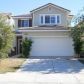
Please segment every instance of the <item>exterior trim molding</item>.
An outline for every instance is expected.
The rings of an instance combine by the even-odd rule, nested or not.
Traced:
[[[19,17],[11,17],[14,18],[19,18],[23,19],[26,18],[33,18],[31,17],[23,17],[25,16],[21,17],[17,16]]]
[[[52,31],[59,31],[64,32],[64,31],[68,32],[72,30],[18,30],[18,32],[23,32],[21,33],[28,32],[41,32]]]
[[[57,38],[61,37],[59,38],[64,37],[70,37],[67,35],[63,36],[29,36],[30,38],[34,37],[38,38],[36,37],[44,37],[42,38],[46,37],[44,38],[51,37],[57,37],[55,38],[59,37]],[[25,36],[26,36],[26,35],[25,34]]]

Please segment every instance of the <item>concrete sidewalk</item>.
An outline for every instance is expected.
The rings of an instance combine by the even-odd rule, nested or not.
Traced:
[[[84,84],[84,74],[42,74],[38,73],[40,74],[36,73],[25,73],[27,72],[22,73],[18,72],[19,73],[9,73],[4,75],[0,75],[0,84],[37,84],[41,83],[42,84]]]

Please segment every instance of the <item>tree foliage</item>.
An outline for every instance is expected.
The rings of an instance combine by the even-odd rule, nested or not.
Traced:
[[[74,45],[73,43],[75,53],[76,53],[79,57],[81,53],[84,52],[84,20],[82,20],[78,25],[72,28],[71,33],[72,39],[73,37]]]
[[[83,19],[84,21],[84,7],[80,10],[79,11],[77,14],[77,15],[74,16],[73,20],[72,20],[74,25],[76,26],[77,25],[81,22],[82,22]]]
[[[75,53],[76,53],[79,57],[81,53],[84,52],[84,8],[82,8],[78,13],[75,17],[74,15],[73,22],[75,27],[73,27],[71,31],[71,35],[73,39],[74,45],[73,43]]]
[[[13,25],[10,25],[10,17],[7,15],[2,15],[1,13],[0,18],[0,58],[2,58],[7,57],[9,52],[11,51],[13,43],[14,35],[13,30],[12,32]]]

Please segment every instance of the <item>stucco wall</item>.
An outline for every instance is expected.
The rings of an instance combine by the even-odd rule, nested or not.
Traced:
[[[15,26],[15,30],[19,29],[18,28],[18,19],[17,18],[13,18],[14,20]]]
[[[33,37],[40,37],[38,36],[43,37],[47,37],[45,36],[50,37],[61,37],[66,36],[64,37],[68,36],[67,37],[69,36],[69,32],[65,32],[55,31],[46,31],[44,32],[33,32],[23,33],[23,37],[25,38],[26,37],[32,38]]]

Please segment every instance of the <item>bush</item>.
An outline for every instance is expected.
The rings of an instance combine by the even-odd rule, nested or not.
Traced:
[[[84,28],[83,27],[77,28],[79,27],[74,27],[71,32],[71,35],[73,39],[74,45],[73,43],[75,53],[76,55],[76,57],[80,57],[82,55],[80,55],[84,50],[84,40],[82,39]]]
[[[22,44],[22,52],[23,56],[21,57],[28,58],[29,57],[31,49],[32,44],[32,40],[30,39],[25,38],[25,39]]]
[[[79,39],[76,41],[75,39],[74,44],[74,49],[76,54],[80,54],[82,52],[83,48],[83,41]]]

